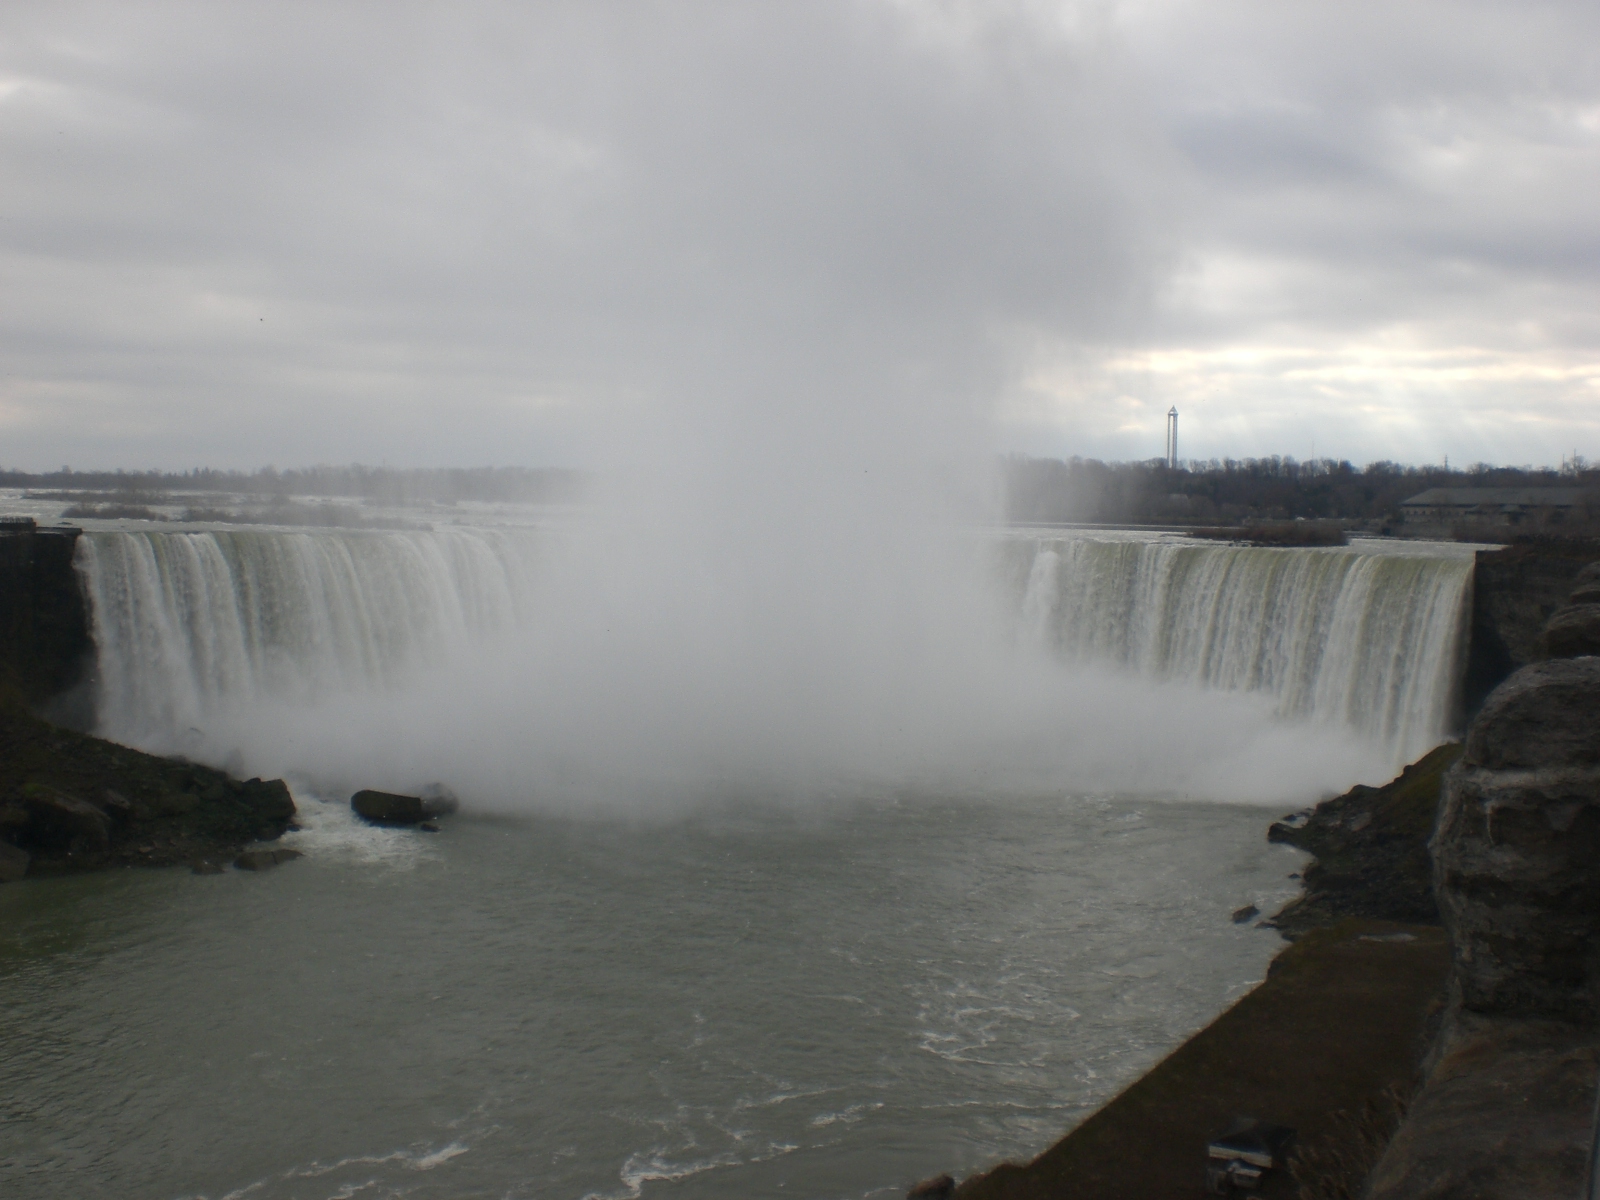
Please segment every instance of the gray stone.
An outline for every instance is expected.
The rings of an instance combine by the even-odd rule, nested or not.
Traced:
[[[1550,660],[1520,669],[1491,694],[1467,735],[1461,766],[1491,770],[1600,765],[1600,688],[1600,658]]]
[[[1542,636],[1545,653],[1552,658],[1566,658],[1600,654],[1600,603],[1577,603],[1560,609],[1553,614],[1546,625]]]
[[[1368,1200],[1569,1200],[1580,1195],[1585,1175],[1600,1049],[1595,1030],[1555,1022],[1501,1019],[1465,1023],[1448,1038],[1444,1053],[1369,1180]]]
[[[1260,914],[1257,905],[1251,904],[1237,910],[1232,913],[1231,919],[1234,924],[1244,924]]]
[[[1462,1007],[1478,1013],[1591,1020],[1600,1012],[1600,719],[1600,657],[1551,661],[1522,669],[1492,694],[1469,733],[1463,757],[1447,776],[1432,846],[1437,899],[1456,951],[1455,983]]]
[[[20,881],[26,874],[31,858],[27,852],[4,841],[0,841],[0,883]]]

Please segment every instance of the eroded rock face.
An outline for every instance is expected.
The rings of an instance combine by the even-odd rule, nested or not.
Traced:
[[[1546,626],[1543,635],[1545,651],[1551,658],[1572,657],[1600,654],[1600,602],[1572,603],[1553,614]]]
[[[1515,1019],[1486,1021],[1459,1031],[1369,1182],[1368,1200],[1567,1200],[1580,1195],[1586,1172],[1596,1070],[1600,1060],[1600,1038],[1583,1036],[1565,1023]]]
[[[1592,1023],[1600,1013],[1600,657],[1553,660],[1521,669],[1491,695],[1469,733],[1462,758],[1447,776],[1433,845],[1436,893],[1454,944],[1461,1006],[1485,1014],[1551,1017]]]

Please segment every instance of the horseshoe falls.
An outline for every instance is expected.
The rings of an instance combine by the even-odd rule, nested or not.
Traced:
[[[1466,646],[1473,558],[1461,553],[1426,553],[1374,542],[1352,548],[1287,550],[1155,540],[1072,539],[1014,539],[1006,556],[1023,623],[1036,641],[1066,660],[1115,662],[1143,675],[1208,690],[1263,693],[1281,717],[1343,725],[1393,749],[1400,763],[1416,757],[1443,739],[1453,718]]]
[[[1143,534],[1049,535],[882,527],[809,542],[766,527],[678,528],[665,523],[560,529],[456,526],[417,532],[93,527],[79,539],[79,569],[93,612],[102,732],[136,745],[291,781],[301,825],[281,840],[305,856],[273,872],[116,871],[7,888],[0,1040],[23,1049],[0,1063],[0,1153],[7,1197],[170,1197],[425,1200],[471,1195],[591,1200],[898,1198],[916,1180],[1038,1154],[1260,979],[1280,943],[1275,933],[1228,919],[1242,905],[1273,913],[1294,895],[1304,856],[1263,836],[1272,816],[1357,780],[1376,783],[1449,727],[1473,559],[1467,547],[1359,545],[1325,550],[1256,550]],[[460,794],[463,809],[435,834],[358,825],[348,806],[356,787],[408,789],[437,778]]]
[[[886,565],[869,555],[845,567],[788,556],[778,540],[720,551],[717,565],[591,533],[461,527],[419,532],[317,531],[93,532],[83,537],[80,565],[94,616],[102,732],[124,741],[278,774],[381,779],[398,788],[449,770],[508,802],[512,792],[566,795],[737,787],[931,784],[968,790],[1069,788],[1290,801],[1385,773],[1442,740],[1452,723],[1470,589],[1470,551],[1373,543],[1330,549],[1258,549],[1147,535],[1035,536],[901,538]],[[1228,780],[1260,762],[1259,790]],[[1154,742],[1165,741],[1171,761],[1151,758]]]

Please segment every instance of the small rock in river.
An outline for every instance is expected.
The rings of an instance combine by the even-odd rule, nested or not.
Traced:
[[[352,810],[359,816],[370,823],[385,825],[411,825],[420,822],[428,815],[424,810],[422,797],[386,793],[367,789],[355,793],[351,799]]]
[[[953,1194],[955,1187],[955,1180],[948,1173],[916,1183],[907,1193],[907,1200],[945,1200]]]
[[[1236,910],[1232,915],[1232,922],[1236,924],[1243,924],[1251,920],[1259,914],[1259,908],[1252,904]]]
[[[423,832],[435,833],[439,832],[441,827],[437,824],[430,821],[420,823],[419,828]]]

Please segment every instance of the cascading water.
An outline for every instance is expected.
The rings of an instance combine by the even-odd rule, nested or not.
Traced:
[[[1473,559],[1465,555],[1398,552],[1377,542],[1357,547],[1294,550],[1077,537],[1014,539],[1006,547],[1006,560],[1024,627],[1035,640],[1068,659],[1119,663],[1151,678],[1228,691],[1262,692],[1273,696],[1278,715],[1346,725],[1390,747],[1404,761],[1437,743],[1449,731],[1461,665]]]
[[[507,805],[529,790],[658,792],[668,776],[690,788],[735,780],[930,782],[957,779],[976,789],[1037,786],[1222,796],[1298,794],[1379,774],[1434,745],[1449,729],[1471,568],[1470,554],[1436,546],[1260,550],[1120,534],[1002,538],[1002,593],[1024,632],[1009,658],[999,651],[992,606],[973,601],[982,565],[947,538],[926,559],[831,573],[826,561],[785,559],[781,545],[738,546],[675,558],[594,530],[566,535],[461,526],[431,531],[93,531],[79,542],[99,653],[101,730],[118,740],[221,762],[240,752],[255,771],[382,777],[401,787],[412,774],[477,782]],[[1295,781],[1273,771],[1290,731],[1321,754],[1342,738],[1360,741],[1362,765],[1305,765]],[[1168,754],[1153,763],[1131,728],[1159,720]],[[1244,753],[1260,764],[1254,791],[1239,788]],[[1196,704],[1202,690],[1231,696]]]
[[[99,664],[101,731],[120,740],[159,746],[202,720],[219,702],[267,700],[307,703],[332,694],[358,693],[393,682],[406,667],[442,662],[476,638],[509,629],[519,621],[530,593],[533,535],[471,529],[434,532],[94,532],[80,539],[79,564],[91,601]]]

